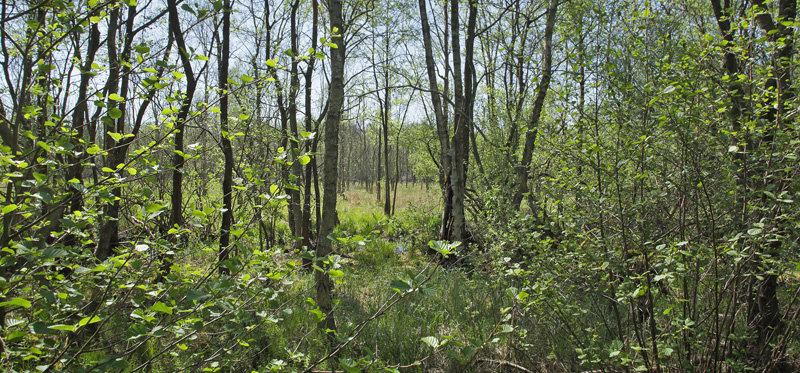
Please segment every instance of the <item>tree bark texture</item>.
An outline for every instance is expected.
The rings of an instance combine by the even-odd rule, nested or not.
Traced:
[[[344,41],[341,35],[343,33],[342,0],[329,0],[328,6],[331,25],[334,35],[331,39],[338,48],[332,48],[330,60],[331,68],[331,80],[329,92],[329,100],[330,104],[325,122],[325,147],[324,160],[322,221],[316,253],[317,258],[324,258],[332,252],[332,242],[328,237],[333,231],[336,224],[337,216],[336,206],[337,202],[337,190],[339,143],[339,127],[344,96],[344,70],[345,48]],[[332,309],[332,299],[333,283],[329,275],[324,269],[324,263],[320,259],[316,265],[324,270],[315,272],[316,288],[316,304],[326,316],[321,327],[332,330],[336,329],[335,319],[331,313]]]

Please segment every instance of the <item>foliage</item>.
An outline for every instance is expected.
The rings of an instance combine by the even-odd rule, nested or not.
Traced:
[[[333,28],[324,15],[333,1],[236,3],[228,10],[224,1],[154,4],[87,1],[5,2],[0,10],[3,80],[0,84],[0,366],[8,372],[189,371],[525,371],[790,371],[798,369],[798,192],[798,127],[796,5],[793,1],[702,2],[590,1],[430,2],[430,65],[426,59],[418,11],[409,3],[345,1],[346,24]],[[338,136],[327,135],[331,55],[346,49],[345,93],[336,156],[330,157]],[[338,168],[336,184],[327,186],[339,203],[336,228],[324,235],[320,181]],[[454,207],[466,210],[466,231],[455,233]],[[233,18],[231,40],[219,34],[224,14]],[[454,198],[452,161],[465,172]],[[231,213],[230,244],[221,244],[226,213]],[[550,59],[554,64],[548,90],[540,86]],[[546,19],[554,20],[552,51],[548,51]],[[227,121],[217,103],[230,98]],[[233,168],[223,188],[224,160]],[[467,18],[451,19],[456,3]]]

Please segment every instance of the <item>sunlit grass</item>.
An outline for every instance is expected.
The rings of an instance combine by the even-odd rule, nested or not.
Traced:
[[[343,255],[342,268],[344,274],[335,284],[334,295],[338,302],[334,309],[340,337],[347,337],[355,326],[374,315],[396,292],[390,285],[394,279],[416,284],[433,271],[423,290],[410,294],[381,316],[376,318],[339,354],[339,358],[356,360],[367,357],[373,362],[362,371],[380,371],[384,366],[413,364],[422,361],[418,368],[423,370],[436,369],[441,371],[474,370],[477,358],[502,359],[507,358],[509,346],[503,337],[479,351],[467,367],[447,353],[457,353],[468,344],[486,341],[503,317],[502,310],[511,305],[511,300],[503,290],[503,285],[490,281],[489,277],[458,268],[444,268],[429,264],[435,257],[429,256],[423,248],[429,240],[434,240],[440,219],[440,198],[437,190],[425,190],[424,186],[401,185],[398,191],[396,214],[390,218],[384,216],[382,202],[376,201],[374,193],[361,189],[350,189],[338,203],[340,224],[335,230],[339,237],[362,236],[358,242],[338,243],[334,252]],[[264,327],[259,336],[249,343],[261,353],[252,357],[253,363],[266,368],[271,361],[286,361],[290,367],[300,369],[330,353],[324,332],[318,329],[312,312],[315,287],[313,272],[294,269],[276,284],[282,291],[277,299],[283,309],[292,311],[280,313],[280,321]],[[203,247],[180,260],[181,272],[188,272],[213,264],[217,247],[213,242],[203,243],[194,241],[195,245]],[[275,263],[297,262],[292,253],[283,252],[275,247]],[[449,343],[435,351],[420,339],[430,336]],[[241,241],[243,245],[257,245],[255,236]],[[334,370],[339,367],[325,363],[316,368]],[[293,351],[302,351],[304,356],[293,356]]]
[[[334,310],[339,332],[346,335],[358,324],[374,315],[396,292],[390,285],[393,280],[421,281],[424,276],[413,278],[427,267],[432,274],[424,290],[407,296],[384,314],[372,321],[339,355],[344,359],[369,357],[374,363],[364,371],[379,371],[382,367],[392,365],[408,365],[423,359],[421,368],[448,371],[464,369],[459,361],[447,355],[448,349],[458,353],[470,341],[486,341],[503,316],[501,310],[509,306],[511,301],[502,290],[502,285],[493,283],[481,274],[458,269],[427,266],[433,258],[417,247],[435,238],[440,212],[438,191],[425,190],[424,186],[401,185],[398,191],[396,215],[390,219],[384,216],[382,202],[377,201],[374,192],[356,188],[348,190],[338,204],[340,223],[335,232],[341,237],[360,236],[361,240],[336,246],[334,251],[345,256],[342,266],[344,276],[336,282],[334,294],[339,303]],[[315,328],[309,302],[314,290],[313,276],[308,272],[296,271],[287,279],[283,297],[294,311],[270,330],[269,356],[285,358],[286,349],[293,346],[307,352],[306,361],[315,361],[328,351],[318,343],[324,339],[323,333]],[[503,338],[475,355],[502,359],[508,349]],[[432,347],[422,342],[421,338],[431,336],[450,344],[434,352]]]

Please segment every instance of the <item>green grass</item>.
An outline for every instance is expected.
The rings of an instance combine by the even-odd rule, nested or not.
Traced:
[[[408,365],[423,359],[421,365],[411,370],[478,370],[477,358],[505,359],[509,353],[509,347],[503,337],[479,351],[466,367],[448,355],[448,351],[458,352],[471,342],[486,341],[503,316],[501,311],[510,305],[511,300],[502,289],[502,285],[494,283],[479,273],[468,273],[460,269],[435,268],[435,271],[422,292],[413,293],[396,304],[383,315],[373,320],[339,355],[340,360],[368,358],[374,363],[361,367],[366,371],[378,371],[389,365]],[[398,206],[395,216],[389,219],[384,217],[382,203],[376,201],[374,194],[361,189],[348,190],[339,204],[340,225],[334,231],[341,237],[363,236],[362,244],[339,245],[337,252],[346,256],[343,265],[344,276],[335,284],[335,297],[340,301],[334,310],[340,333],[346,334],[363,321],[373,316],[387,300],[397,292],[390,285],[393,280],[401,279],[413,284],[423,278],[412,279],[424,269],[431,258],[425,254],[424,246],[435,237],[440,219],[438,191],[401,186],[398,192]],[[287,349],[298,348],[306,353],[303,362],[314,361],[327,353],[322,332],[316,329],[307,299],[313,298],[314,285],[311,273],[296,271],[287,280],[282,297],[293,312],[268,330],[269,345],[264,356],[287,360]],[[420,340],[429,336],[449,342],[434,353],[433,348]],[[325,369],[338,368],[325,365]]]
[[[460,351],[459,344],[467,344],[470,340],[486,341],[502,316],[501,310],[510,305],[510,300],[498,284],[493,284],[482,276],[458,270],[436,268],[424,291],[411,294],[393,306],[388,312],[372,321],[350,345],[340,353],[340,358],[356,360],[367,357],[375,362],[363,371],[380,371],[382,367],[390,365],[407,365],[425,359],[420,368],[448,371],[465,369],[474,370],[475,361],[470,362],[472,368],[462,366],[459,361],[447,356],[447,350]],[[420,273],[425,262],[410,260],[407,255],[393,255],[382,259],[376,255],[370,258],[375,261],[367,264],[356,259],[345,265],[345,276],[335,285],[335,298],[340,301],[334,310],[339,331],[346,334],[358,324],[374,315],[395,292],[390,285],[393,280],[400,279],[408,280],[411,274]],[[306,273],[296,272],[291,279],[291,286],[284,295],[291,303],[287,306],[295,311],[268,331],[270,343],[267,354],[276,358],[285,358],[285,348],[301,343],[300,349],[306,352],[308,361],[314,361],[328,352],[319,342],[324,340],[321,331],[313,330],[314,322],[306,299],[313,296],[313,278]],[[480,351],[476,356],[503,359],[509,352],[503,336],[499,341]],[[422,342],[421,337],[435,336],[439,341],[450,340],[449,344],[434,353],[433,348]],[[389,247],[384,241],[366,245],[378,247]]]
[[[347,353],[354,357],[367,354],[379,359],[388,365],[400,364],[406,365],[422,359],[433,352],[433,348],[420,341],[422,337],[432,336],[441,341],[450,339],[452,344],[425,362],[425,367],[452,371],[459,368],[460,363],[446,356],[445,351],[471,340],[485,341],[501,317],[501,309],[507,305],[500,291],[480,279],[471,279],[463,272],[438,268],[426,287],[427,291],[413,294],[398,303],[384,315],[369,325]],[[340,285],[337,294],[342,300],[339,323],[357,323],[373,314],[394,292],[390,285],[392,280],[406,278],[406,270],[417,272],[420,268],[408,268],[401,265],[385,265],[376,270],[368,268],[351,268],[344,284]],[[494,354],[491,350],[484,354]]]
[[[479,344],[488,340],[503,316],[502,310],[511,305],[511,299],[503,290],[503,285],[480,273],[470,273],[462,269],[430,266],[427,272],[434,271],[424,290],[410,294],[374,320],[339,354],[338,359],[369,360],[360,364],[362,371],[380,371],[387,366],[420,363],[409,371],[482,371],[479,359],[503,360],[510,357],[510,345],[504,334],[498,335],[499,339],[481,349],[464,365],[458,359],[448,356],[448,352],[458,354],[470,343]],[[375,195],[364,190],[353,189],[347,192],[339,204],[340,225],[334,231],[341,237],[363,236],[360,243],[340,244],[335,251],[343,255],[342,268],[344,274],[335,284],[334,295],[338,302],[334,310],[340,336],[345,337],[360,323],[372,317],[396,292],[390,284],[395,280],[403,280],[416,286],[423,276],[415,278],[428,264],[432,258],[426,254],[427,242],[436,238],[440,217],[438,191],[402,186],[398,192],[398,206],[394,218],[384,218],[382,204],[375,200]],[[278,322],[264,325],[248,342],[250,347],[241,351],[241,366],[259,365],[262,371],[268,371],[272,362],[283,361],[289,369],[301,370],[330,352],[324,333],[318,328],[312,311],[315,286],[313,273],[296,269],[291,271],[277,283],[265,284],[282,290],[276,297],[257,308],[267,310],[281,309]],[[199,250],[186,250],[179,260],[180,272],[185,273],[212,265],[216,254],[216,245],[191,242]],[[299,259],[276,247],[274,257],[280,266]],[[435,351],[420,339],[430,336],[447,343]],[[331,360],[315,368],[321,370],[337,370],[339,366]],[[257,238],[242,238],[241,244],[247,246],[257,245]],[[144,359],[153,352],[145,348],[140,353]],[[212,338],[205,341],[209,346],[215,343]],[[153,365],[154,371],[163,371],[159,366]]]

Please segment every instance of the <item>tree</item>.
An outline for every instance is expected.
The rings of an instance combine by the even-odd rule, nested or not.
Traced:
[[[544,44],[542,54],[542,67],[540,80],[536,90],[536,94],[525,137],[525,142],[521,159],[515,167],[515,172],[517,180],[516,192],[511,203],[518,210],[524,195],[530,195],[527,184],[528,184],[529,169],[539,130],[539,125],[546,97],[551,80],[552,72],[552,56],[553,52],[552,47],[553,31],[555,26],[558,1],[552,0],[547,10],[547,18],[545,27]],[[528,206],[535,215],[536,213],[536,206]]]
[[[344,70],[346,46],[342,36],[345,32],[342,15],[342,0],[329,0],[328,7],[332,34],[330,55],[331,77],[329,92],[329,106],[325,122],[324,158],[325,166],[323,177],[323,191],[322,220],[316,252],[318,270],[315,271],[316,289],[315,301],[321,312],[326,315],[322,323],[322,327],[329,330],[336,330],[335,319],[331,313],[333,304],[332,296],[333,284],[329,275],[325,269],[325,258],[332,252],[332,242],[329,237],[335,227],[337,218],[337,192],[339,148],[339,125],[341,120],[344,97]]]
[[[450,174],[452,169],[450,151],[450,139],[448,125],[448,121],[442,104],[442,100],[438,85],[432,47],[430,26],[428,20],[428,16],[426,0],[419,0],[420,17],[422,28],[422,37],[424,44],[426,71],[427,71],[429,87],[434,114],[437,132],[437,136],[439,140],[440,177],[443,196],[443,210],[442,221],[439,236],[440,240],[449,238],[449,230],[452,211],[452,188]]]
[[[233,191],[232,187],[233,179],[233,152],[230,139],[231,135],[228,124],[229,112],[229,104],[228,100],[230,88],[228,84],[228,76],[230,53],[230,14],[232,10],[229,0],[224,0],[223,4],[221,52],[218,57],[219,65],[219,91],[221,96],[220,101],[220,119],[221,139],[224,157],[224,166],[222,188],[224,210],[222,214],[222,222],[220,230],[219,251],[218,257],[220,266],[219,270],[221,274],[229,274],[229,270],[221,265],[228,259],[229,251],[231,228],[233,217]]]
[[[744,146],[733,160],[741,175],[737,180],[739,191],[737,229],[744,232],[752,225],[771,221],[780,228],[783,224],[777,213],[751,213],[751,209],[760,210],[755,206],[762,205],[755,201],[750,191],[772,189],[776,192],[784,191],[787,185],[775,179],[777,172],[762,155],[762,147],[775,148],[773,142],[786,124],[787,110],[794,97],[790,70],[795,45],[790,35],[795,31],[793,22],[797,15],[797,4],[795,0],[784,0],[777,3],[777,17],[773,18],[768,5],[763,1],[754,1],[750,10],[764,36],[763,40],[770,44],[768,48],[768,66],[764,67],[767,77],[762,86],[767,95],[761,103],[749,101],[744,92],[748,91],[744,79],[732,80],[728,87],[731,104],[728,109],[732,133],[737,134],[733,147]],[[762,260],[762,254],[769,257],[780,256],[782,243],[776,241],[766,244],[757,239],[742,244],[752,246],[757,255],[753,257],[750,270],[764,279],[750,281],[747,298],[747,321],[755,336],[747,348],[754,369],[763,369],[770,366],[773,359],[771,341],[783,332],[778,296],[778,275],[764,270],[770,266]],[[740,42],[755,42],[750,38],[736,39],[736,17],[729,2],[722,4],[717,0],[712,0],[711,5],[720,31],[727,44],[724,56],[725,75],[729,77],[738,76],[747,69],[736,52],[735,47]],[[755,123],[751,123],[754,110],[757,118]],[[774,212],[775,207],[761,207]],[[749,126],[754,126],[755,131],[750,131]]]

